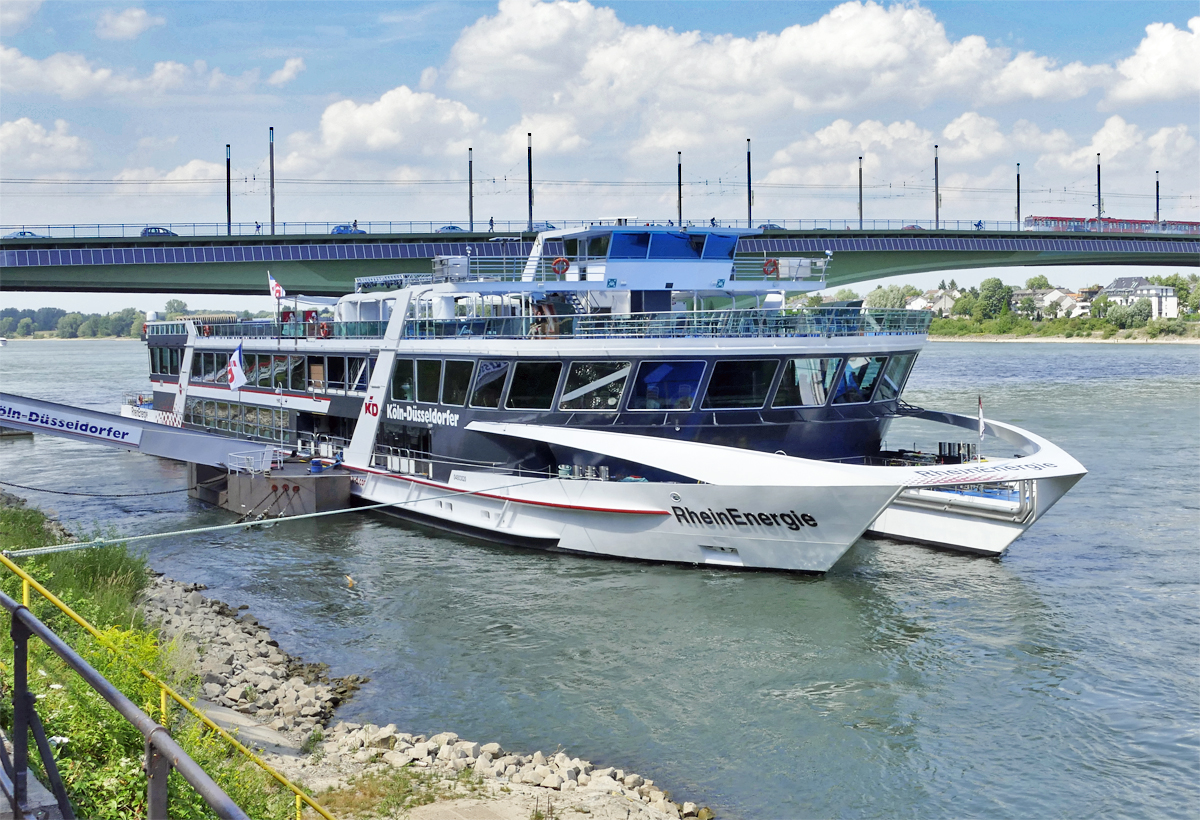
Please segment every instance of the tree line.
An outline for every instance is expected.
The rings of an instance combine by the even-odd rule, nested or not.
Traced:
[[[58,308],[22,309],[6,308],[0,311],[0,336],[30,337],[40,331],[56,335],[60,338],[138,337],[146,317],[144,313],[134,308],[126,308],[119,311],[104,314],[71,312]]]

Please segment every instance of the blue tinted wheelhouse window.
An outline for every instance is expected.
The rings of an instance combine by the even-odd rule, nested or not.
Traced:
[[[699,259],[704,246],[704,235],[693,236],[683,233],[657,233],[652,235],[649,254],[650,258],[665,259]]]
[[[728,236],[709,234],[704,248],[703,255],[703,259],[719,259],[723,258],[732,259],[735,251],[738,240],[736,236]]]
[[[647,257],[650,235],[646,233],[614,233],[610,244],[609,259],[643,259]]]
[[[687,410],[692,407],[704,369],[704,361],[647,361],[640,364],[628,405],[629,409],[638,410],[678,409]]]

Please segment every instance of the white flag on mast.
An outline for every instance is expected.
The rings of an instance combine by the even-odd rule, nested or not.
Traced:
[[[244,371],[244,367],[242,355],[242,346],[240,342],[235,351],[230,355],[227,367],[229,390],[237,390],[248,381]]]
[[[981,394],[978,398],[978,431],[980,440],[983,440],[985,433],[985,427],[983,411],[982,397]]]
[[[274,279],[272,275],[268,271],[268,277],[270,294],[277,299],[283,299],[286,295],[285,289]]]

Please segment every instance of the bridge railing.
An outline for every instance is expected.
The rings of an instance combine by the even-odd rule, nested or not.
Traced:
[[[437,319],[409,319],[404,325],[404,337],[411,338],[480,337],[499,338],[560,337],[602,338],[638,338],[729,337],[750,338],[773,337],[827,337],[881,335],[911,335],[927,333],[933,314],[929,311],[849,308],[801,308],[784,310],[716,310],[651,313],[508,317]]]
[[[271,235],[270,227],[254,222],[225,223],[217,222],[165,222],[161,223],[40,224],[0,225],[0,236],[7,238],[14,233],[27,232],[37,237],[64,238],[138,238],[146,228],[167,229],[171,234],[149,234],[150,238],[168,236],[219,238],[229,235],[242,237]],[[354,223],[300,221],[276,223],[275,235],[442,234],[451,242],[458,235],[467,233],[462,223],[451,220],[416,221],[410,220],[363,221],[343,232],[334,230]],[[749,222],[736,219],[684,220],[687,227],[762,228],[768,231],[852,231],[861,229],[857,218],[843,219],[756,219]],[[936,229],[948,231],[1035,231],[1052,229],[1027,225],[1011,220],[940,220]],[[534,222],[534,230],[621,224],[645,226],[668,226],[676,224],[670,219],[555,219],[548,222]],[[868,219],[861,222],[862,231],[935,230],[935,221],[926,219]],[[1106,227],[1103,232],[1130,233],[1196,233],[1198,229],[1179,227],[1187,223],[1148,223],[1118,230]],[[507,220],[476,224],[474,234],[505,234],[528,233],[527,220]]]

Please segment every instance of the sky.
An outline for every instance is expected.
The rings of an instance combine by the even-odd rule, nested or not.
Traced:
[[[1163,219],[1200,220],[1200,10],[1195,2],[645,2],[266,2],[110,3],[5,1],[0,7],[0,225],[224,222],[225,144],[232,146],[234,222],[269,221],[267,128],[276,128],[277,221],[417,221],[462,224],[467,220],[467,150],[474,148],[476,220],[525,220],[526,134],[532,132],[536,220],[625,216],[645,220],[674,217],[676,152],[682,152],[685,219],[745,219],[746,138],[752,139],[755,222],[794,219],[857,220],[858,157],[863,157],[865,218],[931,220],[934,145],[938,146],[943,219],[1013,219],[1016,164],[1021,163],[1022,214],[1095,216],[1096,153],[1102,156],[1105,216],[1153,219],[1155,172],[1159,171]],[[1050,276],[1070,287],[1098,281],[1112,270],[1062,267]],[[23,307],[64,302],[66,295],[1,294],[0,300]],[[256,306],[252,298],[186,297],[189,303]],[[156,307],[166,296],[119,295],[102,300]],[[1001,277],[1018,282],[1038,271],[1014,269]],[[996,272],[976,272],[956,278],[974,282]],[[907,280],[933,286],[941,274]]]

